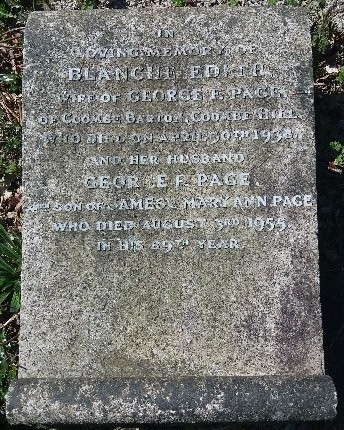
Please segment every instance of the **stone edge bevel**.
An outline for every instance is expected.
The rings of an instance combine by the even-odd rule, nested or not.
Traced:
[[[19,379],[12,382],[7,397],[6,411],[9,424],[40,425],[56,426],[61,425],[154,424],[260,422],[303,421],[329,420],[335,417],[337,401],[335,388],[331,378],[324,375],[305,377],[262,376],[204,377],[181,377],[173,379],[143,378],[89,379],[85,378],[67,379]]]

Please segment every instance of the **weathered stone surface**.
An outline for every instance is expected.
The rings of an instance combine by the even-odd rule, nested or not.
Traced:
[[[223,377],[195,378],[191,377],[167,379],[151,378],[133,378],[108,380],[80,379],[61,380],[31,379],[18,380],[12,387],[10,394],[10,407],[7,412],[8,418],[29,424],[57,425],[76,424],[89,424],[126,423],[135,424],[170,423],[235,422],[288,421],[329,419],[334,417],[336,400],[334,387],[331,379],[326,376],[294,378],[270,376],[268,377]],[[128,417],[122,422],[125,410]]]
[[[24,231],[23,294],[19,386],[30,390],[37,378],[75,379],[91,378],[121,381],[125,378],[170,378],[256,377],[299,378],[306,382],[323,374],[322,332],[319,300],[312,76],[310,38],[306,16],[299,8],[221,9],[206,10],[182,9],[40,13],[31,14],[26,31],[24,95],[25,142],[23,158],[26,204]],[[334,407],[334,392],[322,400],[332,399],[331,407],[318,408],[318,419],[330,417]],[[121,422],[134,422],[130,412],[123,408]],[[47,394],[51,383],[37,382],[37,398],[42,386]],[[9,419],[20,422],[18,408]],[[303,407],[303,420],[314,413]],[[286,407],[283,417],[294,414]],[[52,405],[45,414],[54,414]]]

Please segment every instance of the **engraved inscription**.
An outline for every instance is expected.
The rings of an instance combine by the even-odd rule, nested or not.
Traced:
[[[267,178],[261,178],[259,174],[267,160],[283,150],[283,146],[299,145],[303,137],[302,115],[292,99],[296,89],[289,88],[279,79],[279,75],[254,44],[238,42],[225,46],[212,42],[195,45],[181,44],[174,28],[166,27],[155,30],[157,46],[121,46],[120,38],[116,46],[71,46],[71,66],[58,72],[64,77],[65,87],[58,93],[54,102],[63,107],[61,114],[55,114],[53,110],[36,113],[36,123],[42,130],[40,144],[43,148],[60,147],[71,151],[69,161],[75,165],[82,163],[87,171],[76,178],[77,185],[90,194],[89,201],[67,201],[61,186],[61,199],[29,202],[27,211],[52,213],[52,220],[48,228],[59,234],[99,234],[103,239],[95,241],[95,250],[107,252],[186,252],[189,248],[201,252],[244,252],[254,234],[285,234],[293,225],[292,210],[306,210],[314,204],[312,193],[297,190],[290,196],[272,189]],[[83,218],[65,218],[65,214],[79,215]],[[182,63],[174,63],[174,59],[182,59]],[[236,237],[227,237],[234,231]],[[97,213],[97,220],[90,216]]]

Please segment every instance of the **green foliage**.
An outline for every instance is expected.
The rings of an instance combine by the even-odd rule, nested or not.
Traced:
[[[12,18],[15,18],[15,16],[10,12],[6,6],[8,5],[5,3],[0,5],[0,19],[4,20]]]
[[[323,5],[320,1],[318,4],[318,19],[313,22],[311,33],[312,38],[313,54],[313,69],[315,80],[323,77],[326,73],[325,66],[327,62],[329,55],[333,55],[332,48],[331,41],[335,40],[334,30],[331,13],[327,12],[322,12],[321,9]]]
[[[7,182],[7,175],[13,175],[20,176],[21,168],[19,162],[21,151],[21,126],[15,123],[11,123],[5,120],[5,115],[0,113],[0,126],[1,130],[0,137],[0,181]]]
[[[0,305],[2,309],[7,307],[7,311],[14,313],[19,312],[20,302],[20,284],[21,262],[21,242],[20,237],[16,234],[9,234],[4,227],[0,223]]]
[[[21,87],[21,64],[22,60],[21,53],[22,47],[20,27],[24,26],[29,13],[40,8],[33,0],[1,0],[0,5],[0,39],[4,41],[0,55],[0,89],[3,96],[0,114],[0,181],[6,181],[6,175],[20,175],[19,163],[21,150],[20,101]],[[19,235],[8,233],[0,223],[0,429],[8,428],[3,412],[4,404],[4,398],[11,380],[16,376],[18,359],[17,349],[18,325],[17,315],[20,306],[21,241]]]
[[[338,81],[340,85],[344,88],[344,66],[343,66],[341,67],[340,68],[338,74],[336,78],[336,81]]]
[[[93,0],[86,0],[80,4],[80,9],[83,10],[92,10],[97,8],[97,1]]]
[[[0,181],[7,182],[8,175],[12,175],[19,176],[21,171],[19,163],[21,152],[21,126],[13,117],[9,118],[2,109],[0,112]],[[2,83],[1,89],[4,89],[6,92],[18,95],[21,93],[21,75],[13,74],[0,74],[0,84]],[[15,95],[11,100],[15,100]],[[12,108],[15,106],[10,106],[8,107]]]
[[[326,14],[324,17],[314,24],[312,35],[312,39],[314,48],[317,55],[323,55],[330,46],[330,41],[331,23],[329,18]]]
[[[4,328],[1,328],[0,331],[0,401],[4,401],[5,396],[7,392],[10,381],[15,378],[17,374],[16,355],[12,351],[12,345],[7,336]]]
[[[14,93],[19,94],[21,90],[22,84],[22,82],[21,75],[17,74],[9,73],[11,74],[1,74],[0,72],[0,82],[4,83],[5,86],[10,93]]]
[[[228,5],[232,7],[235,7],[240,6],[240,0],[229,0]]]
[[[21,240],[19,235],[8,233],[0,223],[0,320],[3,324],[0,327],[0,403],[4,404],[4,400],[10,381],[17,376],[17,353],[16,340],[17,334],[9,322],[15,319],[20,307],[20,284],[21,262]]]
[[[0,112],[0,181],[7,182],[8,177],[20,174],[21,137],[20,112],[22,45],[20,27],[24,26],[30,11],[40,9],[40,3],[36,4],[32,1],[24,0],[1,0],[0,5],[0,38],[4,41],[0,55],[0,89],[3,96]],[[3,412],[5,395],[10,382],[17,375],[18,351],[18,341],[17,343],[19,323],[17,315],[20,305],[21,240],[19,235],[8,233],[0,223],[0,429],[8,428]]]
[[[289,6],[299,6],[299,1],[297,0],[285,0],[284,3],[284,5]]]
[[[7,28],[13,28],[17,26],[21,26],[25,24],[29,13],[35,9],[35,5],[34,1],[26,0],[2,0],[0,7],[0,30]]]
[[[288,6],[299,6],[300,4],[300,0],[284,0],[283,5]],[[267,0],[268,6],[276,6],[278,2],[278,0]]]
[[[172,3],[174,7],[182,7],[186,6],[186,0],[172,0]]]
[[[335,153],[335,157],[334,162],[336,165],[344,168],[344,145],[337,141],[333,141],[329,143],[331,148]]]
[[[28,13],[33,9],[34,4],[25,0],[2,0],[0,3],[0,39],[4,40],[0,54],[0,91],[2,95],[1,99],[0,118],[0,184],[8,183],[12,180],[12,176],[19,176],[21,171],[19,163],[21,152],[21,137],[20,114],[21,88],[22,82],[21,71],[22,55],[21,57],[22,45],[22,31],[17,27],[22,27],[26,20]]]

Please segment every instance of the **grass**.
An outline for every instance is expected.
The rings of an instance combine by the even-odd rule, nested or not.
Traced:
[[[21,242],[20,235],[16,233],[9,233],[0,223],[0,403],[3,409],[5,397],[10,381],[17,376],[18,356],[18,338],[19,320],[20,298],[21,249]]]

